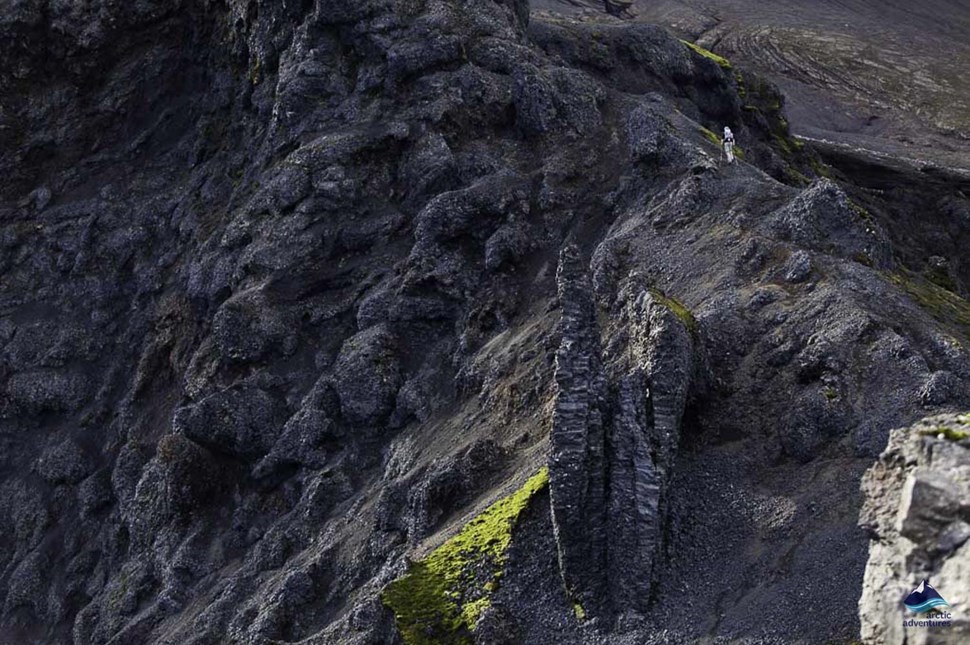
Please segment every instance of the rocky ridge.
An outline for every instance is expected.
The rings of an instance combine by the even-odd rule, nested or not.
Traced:
[[[22,0],[0,16],[0,209],[0,523],[0,640],[49,643],[396,642],[401,636],[381,591],[549,462],[550,492],[537,494],[513,530],[504,573],[479,626],[455,637],[483,642],[687,642],[706,637],[818,641],[853,638],[860,630],[855,606],[805,603],[802,593],[825,599],[836,579],[861,586],[869,540],[856,526],[857,482],[899,423],[968,404],[966,271],[957,246],[907,234],[906,218],[930,219],[926,230],[966,234],[968,201],[958,187],[930,186],[931,207],[853,185],[789,138],[777,89],[651,26],[531,20],[526,2],[298,2],[158,0],[131,3]],[[719,166],[716,131],[726,123],[736,131],[745,162]],[[834,484],[846,495],[839,508],[826,504]],[[933,255],[935,272],[908,261]],[[594,570],[579,558],[588,552],[604,565]]]

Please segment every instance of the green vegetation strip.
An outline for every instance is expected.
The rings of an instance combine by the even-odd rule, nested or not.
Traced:
[[[948,426],[939,426],[937,429],[921,431],[920,434],[924,436],[932,436],[952,441],[961,441],[970,438],[970,433],[952,428]]]
[[[495,503],[463,527],[459,533],[447,541],[422,560],[412,564],[406,574],[388,585],[382,595],[383,603],[393,611],[399,631],[407,645],[462,644],[471,642],[471,630],[490,602],[490,594],[497,588],[505,564],[514,526],[532,498],[548,485],[548,468],[543,468],[513,494]]]
[[[919,435],[926,436],[932,436],[951,441],[962,441],[970,438],[970,414],[964,414],[956,418],[955,423],[959,428],[944,425],[940,425],[933,429],[920,431]]]
[[[889,275],[889,280],[900,287],[922,308],[952,331],[956,331],[962,334],[965,338],[970,339],[970,303],[955,293],[917,274],[907,271]]]
[[[696,44],[686,40],[681,39],[681,42],[698,54],[712,60],[725,69],[731,69],[731,64],[727,59],[712,52]]]
[[[698,327],[697,322],[692,313],[688,308],[679,301],[663,293],[660,289],[653,287],[650,291],[651,296],[659,303],[669,310],[682,322],[689,332],[696,332]]]

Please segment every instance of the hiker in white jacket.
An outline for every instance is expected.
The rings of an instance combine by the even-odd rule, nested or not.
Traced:
[[[723,147],[728,163],[733,163],[735,158],[734,153],[734,144],[735,142],[733,133],[729,126],[724,126]]]

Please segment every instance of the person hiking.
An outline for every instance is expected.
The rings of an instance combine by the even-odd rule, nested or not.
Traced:
[[[727,159],[728,163],[733,163],[735,158],[734,151],[734,146],[735,142],[733,133],[729,126],[724,126],[723,149]]]

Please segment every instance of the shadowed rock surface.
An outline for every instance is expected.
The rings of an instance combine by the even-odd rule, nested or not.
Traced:
[[[687,324],[693,324],[693,319],[680,320],[672,309],[680,305],[658,301],[643,284],[629,284],[618,299],[619,332],[608,337],[608,363],[604,366],[592,290],[580,264],[577,247],[567,246],[562,253],[558,277],[562,319],[562,341],[556,356],[555,410],[552,417],[550,471],[551,507],[561,570],[567,594],[587,615],[602,616],[618,611],[647,611],[655,559],[660,556],[666,511],[668,477],[674,461],[694,360]]]
[[[482,618],[452,634],[457,643],[685,643],[705,639],[826,643],[859,637],[858,607],[870,541],[859,527],[860,477],[884,449],[889,430],[925,416],[970,407],[970,269],[964,253],[970,232],[968,185],[959,175],[855,151],[834,157],[791,139],[777,88],[745,67],[730,67],[654,25],[586,22],[529,11],[527,2],[177,0],[109,1],[7,0],[0,15],[0,357],[0,641],[50,643],[395,643],[402,639],[381,591],[548,463],[551,488],[536,495],[514,527],[497,585],[467,562],[460,610]],[[726,124],[735,131],[743,161],[720,163],[717,135]]]

